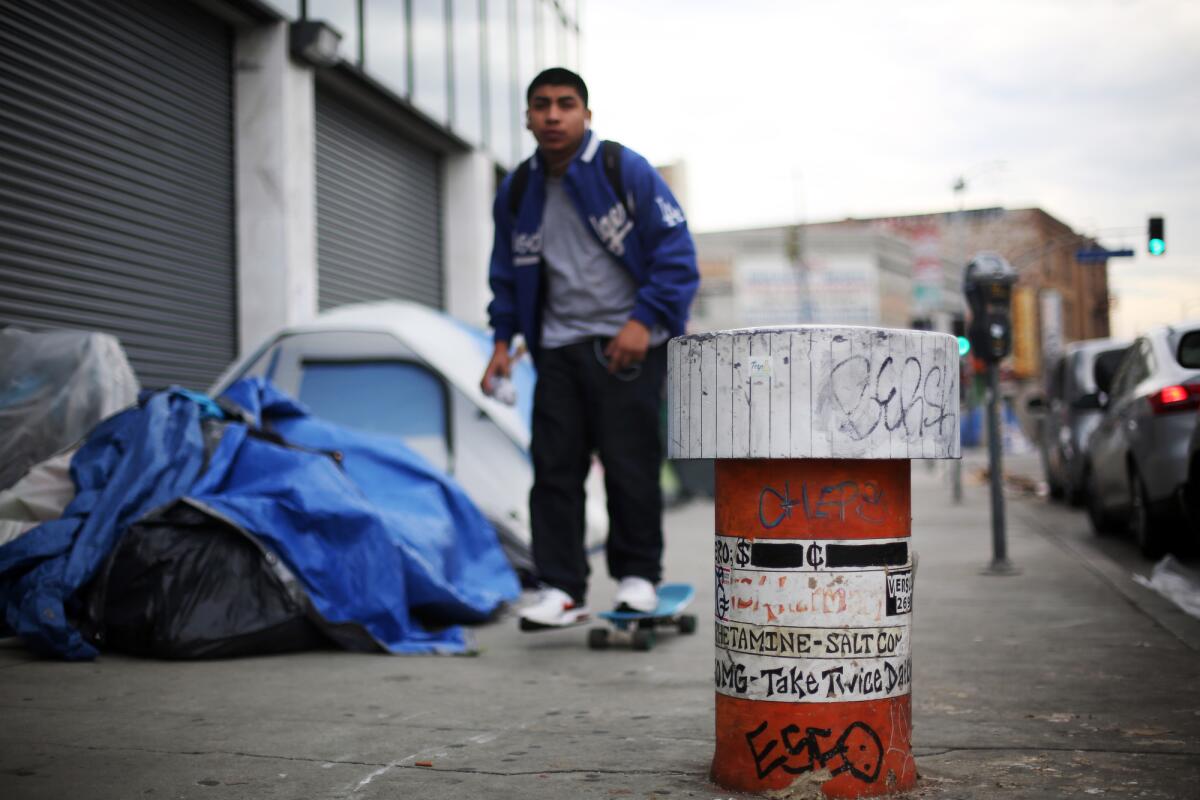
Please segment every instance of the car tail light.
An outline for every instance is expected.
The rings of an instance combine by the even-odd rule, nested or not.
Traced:
[[[1186,385],[1174,385],[1166,387],[1149,396],[1149,401],[1154,414],[1161,414],[1193,410],[1200,407],[1200,384],[1188,384]]]

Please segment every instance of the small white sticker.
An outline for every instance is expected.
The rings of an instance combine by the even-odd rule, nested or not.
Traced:
[[[772,373],[771,368],[772,363],[770,357],[761,357],[751,356],[749,361],[750,367],[750,377],[752,381],[758,379],[769,379]]]

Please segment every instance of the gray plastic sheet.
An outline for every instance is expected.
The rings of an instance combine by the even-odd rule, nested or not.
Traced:
[[[0,490],[11,487],[34,465],[75,444],[103,419],[134,403],[141,387],[117,339],[107,334],[72,330],[33,332],[13,327],[0,329]]]

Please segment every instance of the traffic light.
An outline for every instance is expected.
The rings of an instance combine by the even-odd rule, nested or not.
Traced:
[[[960,315],[956,315],[951,322],[951,333],[956,336],[960,358],[965,358],[970,351],[971,346],[969,338],[966,335],[966,326],[965,319]]]
[[[1148,251],[1151,255],[1158,256],[1165,254],[1166,248],[1164,219],[1161,217],[1150,217],[1148,224]]]

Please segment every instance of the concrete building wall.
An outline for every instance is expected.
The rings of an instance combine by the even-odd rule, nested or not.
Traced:
[[[489,261],[493,240],[492,205],[496,188],[495,165],[485,153],[473,150],[465,153],[451,155],[443,158],[443,244],[447,311],[465,322],[482,327],[487,324],[486,307],[491,297],[487,282]]]
[[[452,51],[456,66],[474,67],[443,77],[455,86],[452,104],[420,77],[405,72],[404,59],[388,57],[379,49],[358,50],[357,26],[366,25],[365,40],[379,41],[371,19],[349,2],[333,22],[345,34],[339,52],[343,62],[335,67],[312,67],[295,59],[289,48],[289,26],[304,7],[291,3],[271,3],[279,13],[276,21],[245,22],[236,29],[235,127],[239,313],[239,342],[243,353],[279,327],[301,322],[317,314],[319,272],[317,237],[315,147],[316,83],[370,111],[380,123],[438,154],[441,164],[440,196],[413,200],[440,204],[442,263],[430,266],[441,271],[445,311],[471,324],[484,327],[490,292],[486,279],[493,236],[491,210],[499,169],[514,166],[531,144],[520,132],[520,110],[504,108],[524,92],[497,91],[510,85],[513,49],[533,41],[533,18],[489,13],[483,20],[459,14],[430,21],[429,34],[438,40],[450,25],[457,47],[470,49],[477,39],[488,42],[487,61],[457,64],[466,52]],[[577,63],[579,27],[574,14],[563,11],[551,20],[563,29],[567,50],[546,49],[520,61],[519,78],[524,81],[550,63]],[[408,47],[444,46],[444,42],[397,41],[397,53]],[[332,6],[308,7],[310,17],[328,13]],[[488,108],[490,114],[462,105],[469,99]],[[481,84],[469,92],[462,89],[482,73]],[[535,6],[551,8],[551,0],[536,0]]]
[[[288,23],[277,23],[239,29],[235,39],[234,134],[236,168],[239,347],[242,354],[259,345],[273,330],[310,319],[317,311],[314,138],[314,71],[291,60],[288,47]]]

